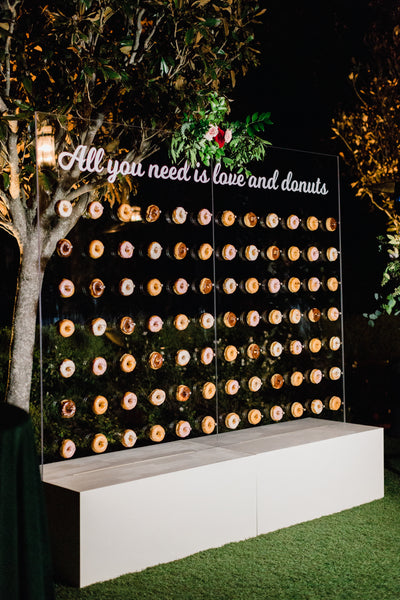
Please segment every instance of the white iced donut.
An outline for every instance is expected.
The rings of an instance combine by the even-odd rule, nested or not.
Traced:
[[[316,277],[312,277],[308,279],[307,286],[310,292],[315,292],[319,290],[321,284],[320,280]]]
[[[321,370],[319,369],[312,369],[309,376],[310,382],[314,384],[318,384],[322,381],[323,375]]]
[[[155,241],[151,243],[150,243],[147,250],[147,254],[150,259],[155,260],[159,259],[162,253],[162,247],[160,243]]]
[[[249,379],[248,384],[249,389],[251,392],[255,392],[259,391],[262,385],[262,380],[257,376],[253,376]]]
[[[260,285],[259,281],[254,277],[249,277],[245,282],[245,288],[246,292],[250,294],[254,294],[258,292]]]
[[[98,201],[91,201],[87,207],[87,215],[92,219],[97,219],[101,217],[104,209],[102,204]]]
[[[313,262],[317,261],[319,258],[320,253],[319,252],[318,248],[314,246],[312,246],[308,248],[307,253],[307,257],[308,261]]]
[[[302,343],[298,340],[293,340],[290,342],[289,349],[290,353],[294,355],[298,355],[302,353],[303,347]]]
[[[162,329],[163,325],[163,320],[157,315],[153,315],[148,319],[147,323],[147,327],[149,331],[154,332],[158,332]]]
[[[187,216],[187,211],[182,207],[177,207],[173,210],[172,215],[172,219],[175,224],[181,224],[185,223]]]
[[[70,217],[72,213],[73,207],[70,201],[66,200],[61,200],[56,203],[55,208],[57,215],[64,218]]]
[[[125,410],[131,410],[136,407],[137,403],[137,396],[135,393],[131,392],[126,392],[123,397],[121,401],[121,407]]]
[[[72,360],[68,359],[64,359],[61,363],[59,368],[61,376],[65,378],[69,378],[70,377],[74,374],[75,370],[75,364]]]
[[[76,449],[76,446],[74,442],[70,439],[64,439],[61,444],[60,450],[60,454],[62,458],[68,459],[72,457],[75,453]]]
[[[240,418],[238,414],[233,412],[226,414],[226,416],[224,422],[225,422],[225,426],[229,429],[236,429],[238,426],[240,422]]]
[[[106,360],[102,357],[96,357],[92,362],[92,373],[97,376],[100,376],[104,374],[107,369],[107,364]]]
[[[229,345],[225,347],[223,356],[224,356],[225,361],[229,362],[233,362],[237,358],[238,354],[238,351],[235,345]]]
[[[201,327],[205,329],[209,329],[213,327],[214,323],[214,319],[213,314],[205,312],[207,313],[202,313],[199,320],[200,322]]]
[[[133,355],[132,355],[128,353],[124,353],[120,358],[120,369],[125,373],[131,373],[136,367],[136,360]]]
[[[72,281],[68,279],[62,279],[58,287],[60,295],[63,298],[67,298],[72,297],[75,291],[75,287]]]
[[[197,220],[200,225],[207,225],[211,222],[212,216],[211,212],[208,209],[204,208],[199,211],[197,215]]]
[[[281,285],[279,279],[275,278],[270,278],[268,281],[268,289],[270,293],[275,293],[279,292]]]
[[[173,287],[173,289],[174,293],[178,295],[182,295],[186,293],[188,291],[189,285],[185,278],[179,278],[174,282]]]
[[[270,412],[270,417],[272,421],[279,422],[283,417],[284,413],[282,407],[277,405],[275,405],[271,407]]]
[[[315,414],[321,414],[324,408],[324,405],[320,399],[315,399],[311,401],[310,406],[311,412],[313,412]]]
[[[300,223],[300,220],[298,216],[294,214],[291,214],[287,219],[286,224],[288,228],[289,229],[294,230],[298,228]]]
[[[330,307],[327,312],[327,316],[330,321],[335,321],[339,319],[340,314],[339,310],[335,307]]]
[[[279,222],[279,218],[277,214],[275,213],[268,213],[266,217],[265,222],[268,228],[274,228],[278,226]]]
[[[159,279],[155,278],[153,278],[147,283],[146,288],[150,296],[157,296],[161,293],[163,286],[163,285]]]
[[[183,331],[184,330],[188,327],[189,323],[189,318],[184,314],[179,314],[175,316],[173,323],[174,323],[174,327],[179,331]]]
[[[106,321],[102,318],[96,318],[92,320],[91,325],[91,330],[94,336],[101,336],[105,333],[107,326],[107,325]]]
[[[340,350],[339,349],[341,345],[341,341],[339,337],[338,336],[334,336],[329,339],[329,348],[334,351]]]
[[[176,424],[175,431],[176,435],[181,438],[185,438],[189,435],[191,431],[191,427],[188,421],[181,420]]]
[[[124,447],[128,448],[132,448],[135,444],[137,440],[137,436],[135,432],[131,429],[125,429],[121,437],[121,442]]]
[[[338,250],[334,247],[328,247],[326,251],[326,256],[328,261],[333,262],[337,260],[338,256]]]
[[[149,398],[149,400],[151,404],[155,406],[159,406],[165,402],[166,398],[166,394],[164,390],[160,389],[155,389],[150,393]]]
[[[335,381],[341,378],[341,370],[340,368],[335,366],[336,367],[331,367],[329,370],[329,377],[330,379]]]
[[[91,443],[91,448],[93,452],[98,453],[102,453],[106,450],[108,445],[108,441],[105,435],[103,434],[96,434],[93,439]]]
[[[248,326],[254,327],[258,325],[260,321],[260,316],[257,310],[252,310],[247,313],[246,318],[246,322]]]
[[[175,361],[178,366],[185,366],[189,363],[191,356],[188,350],[182,349],[177,352],[175,357]]]
[[[294,324],[298,324],[300,322],[301,318],[301,313],[299,309],[291,309],[289,312],[289,321]]]
[[[236,291],[237,287],[237,283],[234,278],[228,277],[223,281],[223,285],[222,285],[224,293],[228,294],[232,294]]]
[[[210,347],[206,347],[202,349],[200,357],[202,364],[207,365],[211,364],[213,362],[214,358],[214,352],[212,348]]]
[[[270,353],[273,357],[277,357],[281,355],[283,350],[283,348],[282,344],[276,341],[275,341],[273,342],[272,342],[269,349]]]
[[[132,295],[135,287],[135,285],[132,279],[128,278],[124,278],[120,281],[119,286],[119,293],[123,296],[128,296]]]
[[[97,240],[92,240],[89,245],[89,256],[94,259],[98,259],[99,258],[103,255],[104,251],[104,245],[101,241],[96,239]]]
[[[75,327],[74,322],[68,319],[63,319],[63,320],[59,322],[59,332],[61,336],[66,338],[72,336],[75,330]]]
[[[255,245],[252,244],[245,247],[245,258],[249,261],[253,261],[257,260],[260,251],[259,250]]]
[[[121,258],[125,259],[129,259],[133,257],[134,247],[131,242],[130,242],[126,240],[120,243],[118,249],[118,254]]]
[[[234,259],[236,257],[237,251],[234,245],[230,244],[226,244],[222,249],[222,256],[224,260],[230,261]]]
[[[229,379],[225,384],[224,388],[226,393],[229,395],[234,395],[239,391],[240,385],[238,381],[234,379]]]

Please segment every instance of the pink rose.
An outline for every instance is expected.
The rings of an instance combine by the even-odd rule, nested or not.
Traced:
[[[229,143],[231,141],[232,137],[232,131],[229,129],[228,128],[225,132],[225,136],[224,137],[225,143]]]
[[[218,132],[218,127],[215,125],[211,125],[209,129],[205,135],[205,138],[209,141],[210,141],[217,136]]]

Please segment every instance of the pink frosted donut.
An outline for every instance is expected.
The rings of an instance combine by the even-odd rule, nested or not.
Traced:
[[[275,278],[270,278],[268,281],[268,289],[270,293],[275,293],[279,292],[281,285],[279,279]]]
[[[71,377],[75,372],[75,364],[72,360],[68,359],[64,359],[61,363],[59,369],[60,373],[62,377],[67,378]]]
[[[148,319],[147,323],[147,327],[149,331],[154,332],[159,332],[162,328],[163,326],[163,322],[161,318],[157,315],[153,315]]]
[[[214,319],[213,314],[205,312],[207,313],[202,313],[199,320],[200,320],[200,324],[203,329],[210,329],[213,327],[214,323]]]
[[[61,444],[60,450],[60,454],[62,458],[68,459],[72,457],[75,453],[76,449],[76,446],[74,442],[70,439],[64,439]]]
[[[309,376],[310,382],[314,384],[318,384],[322,381],[323,375],[322,371],[319,369],[312,369]]]
[[[289,349],[290,353],[294,355],[298,355],[302,353],[303,347],[302,343],[298,340],[293,340],[290,342]]]
[[[173,287],[173,289],[174,293],[178,295],[182,295],[186,293],[188,291],[189,285],[185,278],[179,278],[174,282]]]
[[[229,379],[225,384],[224,388],[226,393],[229,395],[234,395],[239,391],[240,385],[238,381],[234,379]]]
[[[284,412],[281,406],[275,405],[271,407],[270,412],[270,416],[271,420],[277,422],[283,419]]]
[[[255,245],[247,245],[245,249],[245,256],[248,261],[253,261],[257,260],[260,251],[259,250]]]
[[[61,200],[56,203],[55,208],[56,214],[61,217],[64,218],[70,217],[72,213],[73,207],[70,201],[66,200]]]
[[[236,291],[237,287],[237,283],[234,278],[228,277],[223,282],[223,289],[224,293],[228,294],[232,294]]]
[[[254,327],[258,325],[260,321],[260,316],[257,310],[252,310],[247,313],[246,318],[246,322],[249,326]]]
[[[125,240],[120,243],[118,249],[118,254],[121,258],[125,259],[129,259],[133,257],[134,247],[131,242]]]
[[[262,385],[262,381],[258,376],[254,376],[249,379],[248,384],[249,389],[251,392],[255,392],[259,391]]]
[[[340,313],[337,307],[330,307],[327,312],[327,316],[330,321],[335,321],[339,319]]]
[[[225,426],[229,429],[236,429],[238,426],[240,422],[240,418],[238,414],[233,412],[227,414],[224,420]]]
[[[98,201],[94,201],[90,202],[87,208],[87,215],[92,219],[97,219],[101,217],[104,209],[102,204]]]
[[[102,375],[106,372],[107,368],[107,364],[106,360],[102,357],[96,357],[92,362],[92,373],[97,376],[101,376]]]
[[[149,400],[151,404],[155,406],[159,406],[165,402],[166,398],[166,394],[164,390],[160,389],[155,389],[150,393],[149,398]]]
[[[212,216],[211,212],[208,209],[204,208],[199,211],[197,215],[197,220],[200,225],[207,225],[211,222]]]
[[[176,424],[175,431],[176,435],[181,438],[185,438],[189,435],[191,431],[191,427],[188,421],[181,420]]]
[[[222,249],[222,255],[223,259],[228,261],[232,260],[236,257],[237,251],[234,245],[230,244],[226,244]]]
[[[135,286],[134,282],[129,278],[123,278],[119,283],[119,293],[123,296],[129,296],[133,293]]]
[[[186,221],[187,215],[187,211],[182,207],[177,207],[173,210],[172,215],[172,219],[175,224],[182,224]]]
[[[185,350],[186,349],[182,349],[177,352],[175,357],[175,361],[178,366],[186,366],[189,362],[191,357],[189,351]]]
[[[287,219],[286,223],[288,228],[292,230],[294,230],[298,228],[300,223],[300,220],[298,216],[293,214],[287,218]]]
[[[75,291],[75,287],[72,281],[68,279],[62,279],[58,287],[60,295],[63,298],[67,298],[72,297]]]
[[[280,342],[276,341],[275,341],[273,342],[272,342],[269,349],[271,356],[276,357],[280,356],[282,354],[283,348],[282,344]]]
[[[135,393],[131,392],[126,392],[123,397],[121,401],[121,407],[125,410],[131,410],[136,407],[137,403],[137,396]]]
[[[213,362],[214,358],[214,352],[212,348],[210,347],[206,347],[201,350],[201,355],[200,359],[202,363],[202,364],[207,365],[211,364]]]
[[[308,261],[313,262],[317,261],[319,259],[320,253],[317,247],[313,246],[312,246],[308,248],[307,253],[307,257]]]
[[[135,444],[137,440],[137,436],[135,432],[131,429],[125,429],[121,436],[121,441],[122,445],[126,448],[132,448]]]
[[[92,320],[91,324],[91,328],[93,335],[97,336],[101,336],[105,333],[107,326],[107,325],[106,321],[102,318],[96,318]]]
[[[308,279],[307,286],[309,290],[309,291],[314,292],[318,291],[320,287],[321,283],[319,279],[316,277],[312,277]]]

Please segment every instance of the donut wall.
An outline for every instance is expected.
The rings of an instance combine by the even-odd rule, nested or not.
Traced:
[[[341,307],[340,226],[336,158],[270,148],[264,165],[253,168],[251,177],[228,182],[220,169],[208,183],[163,180],[142,176],[136,192],[121,204],[91,202],[85,215],[67,237],[60,240],[46,271],[42,295],[42,323],[44,414],[44,442],[46,461],[52,461],[199,436],[212,436],[223,432],[307,417],[343,419],[343,377]]]

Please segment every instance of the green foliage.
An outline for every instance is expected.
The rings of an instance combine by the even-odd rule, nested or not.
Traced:
[[[246,165],[252,161],[261,161],[265,155],[266,147],[271,144],[257,134],[264,132],[266,126],[272,124],[269,113],[256,113],[246,118],[245,122],[228,122],[226,118],[229,108],[226,98],[214,92],[205,95],[206,106],[190,113],[185,113],[180,128],[174,134],[171,140],[170,154],[174,162],[185,159],[194,167],[199,163],[209,166],[212,161],[221,162],[229,169],[237,169],[239,173],[244,170],[249,174]]]

